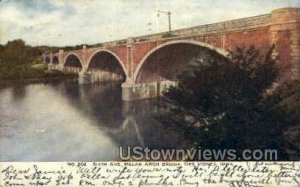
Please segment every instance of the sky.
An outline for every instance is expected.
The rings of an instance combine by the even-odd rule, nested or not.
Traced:
[[[166,31],[168,30],[168,19],[167,15],[162,13],[157,17],[157,10],[167,11],[171,11],[171,21],[172,29],[177,29],[212,23],[234,19],[270,13],[273,9],[288,7],[300,7],[300,0],[195,0],[0,0],[0,44],[4,44],[15,39],[24,39],[26,43],[34,46],[39,45],[60,46],[86,44],[93,44],[149,34]]]

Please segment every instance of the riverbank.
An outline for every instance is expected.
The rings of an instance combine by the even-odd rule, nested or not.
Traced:
[[[46,82],[54,80],[74,79],[78,78],[78,74],[72,73],[67,73],[56,70],[48,70],[46,65],[42,64],[37,64],[33,65],[22,65],[14,66],[13,68],[9,66],[0,66],[0,85],[1,87],[6,86],[17,83],[35,83]]]

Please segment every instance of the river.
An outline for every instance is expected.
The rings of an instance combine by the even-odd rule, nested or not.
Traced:
[[[29,84],[18,84],[8,87],[0,89],[0,161],[113,161],[120,160],[119,155],[119,147],[134,146],[139,146],[153,148],[165,148],[176,147],[181,141],[178,135],[168,131],[161,125],[157,121],[154,116],[159,110],[156,104],[156,99],[131,102],[125,102],[121,100],[121,85],[114,83],[102,83],[85,85],[81,85],[76,81],[54,81],[49,83]]]

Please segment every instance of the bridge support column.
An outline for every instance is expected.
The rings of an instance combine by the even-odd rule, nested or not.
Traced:
[[[131,101],[145,99],[153,98],[157,97],[162,96],[163,92],[167,90],[170,86],[176,86],[177,83],[174,81],[170,81],[166,80],[164,81],[160,81],[148,83],[142,83],[138,84],[134,83],[126,82],[122,84],[122,100],[127,101]]]
[[[126,67],[127,71],[128,69],[128,76],[130,76],[130,78],[133,74],[133,64],[134,58],[133,60],[134,55],[134,51],[133,47],[134,49],[133,45],[134,41],[133,38],[128,38],[127,41],[126,48],[127,52],[126,57],[127,55],[126,65],[125,63]]]
[[[47,66],[48,70],[52,70],[53,68],[53,56],[52,52],[50,52],[49,57],[50,61],[48,65],[47,63]]]
[[[78,80],[79,84],[83,84],[92,83],[92,75],[89,73],[87,71],[84,67],[82,70],[82,71],[79,72],[79,75]]]
[[[63,71],[64,67],[63,68],[64,64],[64,61],[63,63],[64,59],[64,51],[65,50],[61,49],[59,51],[58,57],[59,63],[57,69],[58,70]]]
[[[43,64],[46,64],[46,55],[47,54],[43,53]]]
[[[300,8],[282,8],[284,9],[279,9],[272,11],[271,18],[272,16],[271,26],[270,24],[271,40],[274,45],[275,43],[275,48],[273,56],[279,57],[279,68],[281,73],[280,77],[281,81],[284,81],[292,79],[299,79],[300,73]]]

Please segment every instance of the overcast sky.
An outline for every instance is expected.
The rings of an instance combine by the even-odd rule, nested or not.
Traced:
[[[168,30],[167,16],[162,14],[157,18],[157,10],[169,10],[172,14],[172,29],[176,29],[211,23],[233,19],[269,13],[274,9],[292,6],[295,7],[300,7],[300,0],[196,0],[0,0],[0,43],[4,44],[8,41],[21,38],[31,45],[46,45],[59,46],[83,44],[92,44],[126,38],[128,37],[149,34]]]

